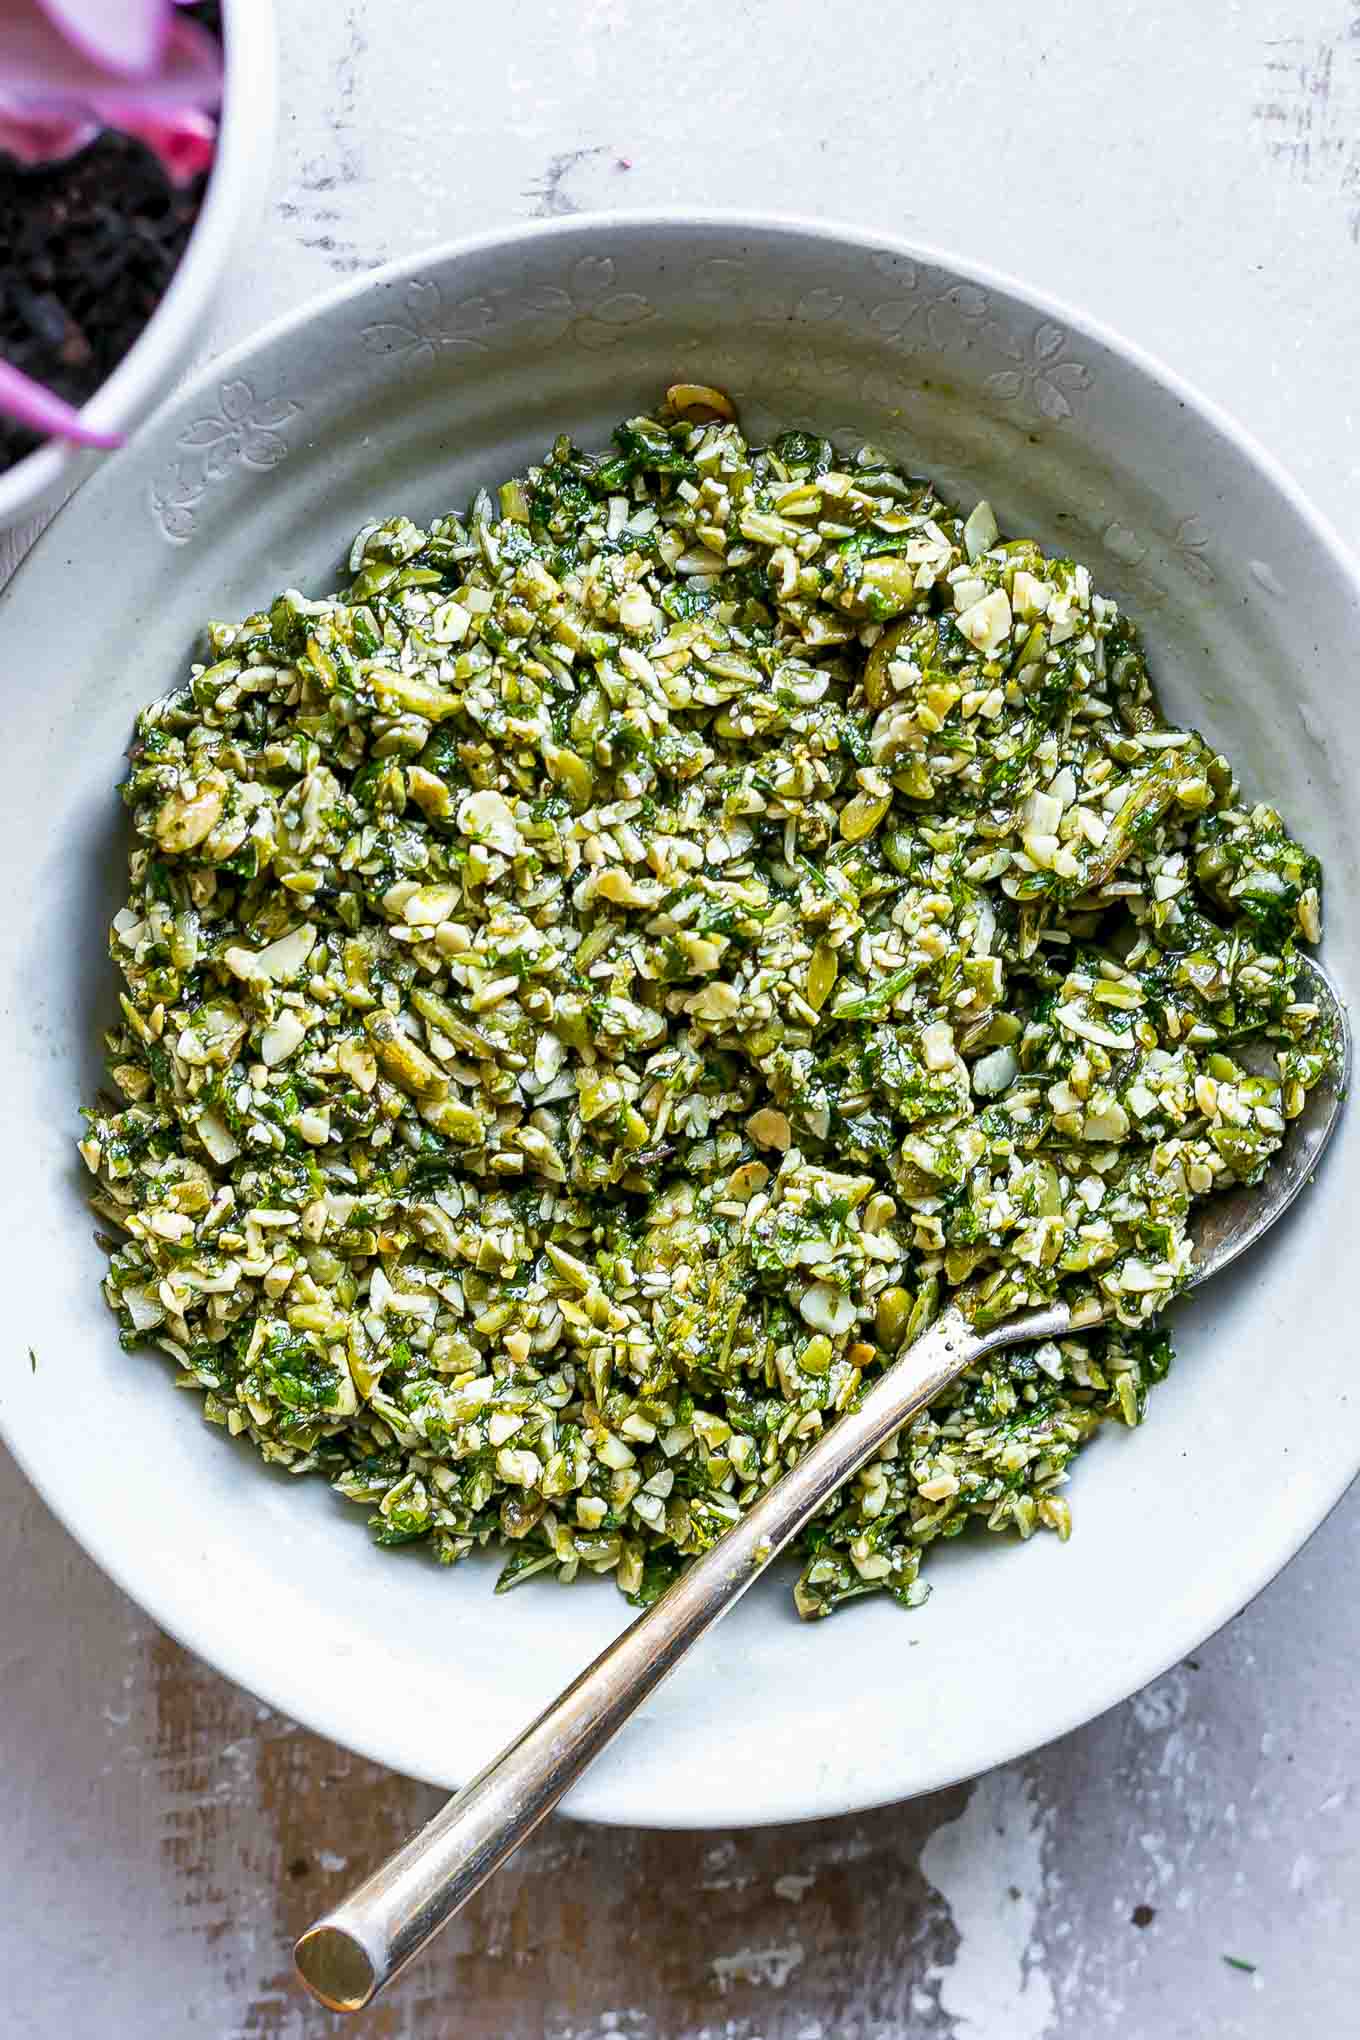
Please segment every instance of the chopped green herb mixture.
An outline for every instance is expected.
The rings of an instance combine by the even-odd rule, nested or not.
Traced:
[[[211,627],[212,662],[141,716],[124,795],[136,829],[128,898],[110,937],[124,992],[109,1065],[120,1099],[91,1110],[82,1149],[116,1239],[105,1288],[127,1344],[161,1346],[215,1423],[366,1506],[380,1543],[428,1539],[442,1561],[503,1540],[506,1582],[595,1571],[645,1602],[710,1545],[965,1283],[985,1318],[1092,1290],[1113,1315],[1109,1328],[980,1363],[846,1487],[805,1539],[796,1604],[807,1617],[874,1589],[914,1604],[923,1552],[968,1524],[1067,1533],[1070,1461],[1107,1417],[1134,1426],[1170,1358],[1156,1315],[1188,1277],[1191,1200],[1259,1175],[1328,1059],[1314,1008],[1294,999],[1297,941],[1318,939],[1320,868],[1269,806],[1244,806],[1227,759],[1160,716],[1134,628],[1077,563],[1002,537],[986,503],[964,520],[927,482],[800,432],[751,447],[721,393],[685,387],[593,456],[560,439],[540,467],[424,531],[402,516],[360,532],[346,590]],[[1277,1075],[1248,1076],[1235,1057],[1247,1035],[1275,1043]]]

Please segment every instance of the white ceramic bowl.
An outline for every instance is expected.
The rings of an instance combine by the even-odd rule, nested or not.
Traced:
[[[211,304],[260,202],[272,152],[276,112],[276,50],[272,0],[238,0],[224,8],[224,78],[220,136],[204,202],[187,246],[163,299],[129,352],[82,409],[89,424],[102,430],[130,433],[164,395],[189,358]],[[38,518],[53,507],[96,467],[119,457],[53,439],[0,475],[0,532]]]
[[[1360,665],[1357,568],[1271,460],[1222,415],[1124,341],[1005,278],[856,232],[766,220],[588,217],[469,242],[369,277],[266,332],[197,377],[63,513],[0,602],[7,776],[0,845],[10,904],[0,924],[0,995],[8,1021],[8,1149],[0,1186],[0,1259],[10,1327],[0,1397],[5,1433],[30,1475],[88,1550],[165,1626],[236,1679],[303,1721],[401,1770],[451,1785],[468,1776],[628,1619],[610,1585],[532,1586],[495,1601],[493,1559],[442,1572],[418,1552],[376,1551],[357,1511],[317,1484],[289,1480],[204,1425],[157,1355],[121,1353],[97,1289],[101,1266],[74,1146],[77,1103],[98,1081],[97,1028],[113,1009],[104,924],[119,901],[123,838],[114,788],[135,708],[181,676],[203,619],[241,615],[284,585],[329,589],[353,529],[377,511],[428,516],[520,466],[564,427],[589,445],[678,376],[726,386],[757,432],[782,421],[883,443],[966,500],[985,490],[1006,528],[1076,552],[1143,622],[1168,709],[1232,750],[1253,793],[1269,792],[1327,860],[1327,960],[1342,984],[1360,984],[1360,714],[1347,676]],[[810,1628],[793,1618],[786,1577],[764,1582],[679,1673],[571,1799],[577,1814],[648,1825],[738,1824],[826,1814],[942,1786],[1071,1729],[1161,1671],[1244,1604],[1306,1538],[1360,1466],[1360,1413],[1350,1348],[1360,1143],[1344,1129],[1319,1184],[1251,1259],[1177,1313],[1181,1360],[1140,1432],[1103,1434],[1075,1472],[1073,1541],[958,1542],[928,1561],[936,1593],[918,1613],[870,1600]]]

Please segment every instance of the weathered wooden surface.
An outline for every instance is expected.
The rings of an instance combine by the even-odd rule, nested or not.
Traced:
[[[1283,2019],[1340,2040],[1358,1988],[1355,1721],[1349,1671],[1360,1645],[1360,1607],[1335,1591],[1355,1570],[1360,1509],[1340,1509],[1288,1573],[1235,1625],[1132,1702],[1028,1761],[942,1795],[838,1821],[741,1833],[657,1834],[553,1822],[356,2030],[380,2040],[790,2040],[1200,2040],[1208,2034],[1274,2040]],[[0,1823],[7,1874],[0,1938],[7,1981],[5,2031],[25,2040],[306,2040],[346,2028],[309,2005],[291,1979],[288,1946],[316,1909],[428,1814],[436,1795],[353,1757],[263,1708],[165,1638],[95,1570],[6,1461],[0,1467],[0,1526],[8,1582],[0,1680]],[[1257,1962],[1255,1976],[1227,1966],[1226,1954]]]
[[[332,280],[435,238],[504,220],[619,204],[757,205],[858,218],[957,246],[1086,303],[1178,363],[1255,425],[1345,529],[1360,530],[1355,382],[1360,332],[1360,6],[1345,0],[1243,0],[1231,10],[982,0],[967,15],[867,0],[848,13],[798,0],[674,0],[663,14],[634,0],[504,0],[468,26],[441,4],[283,0],[285,110],[268,221],[246,257],[211,344],[220,345]],[[1030,1760],[951,1793],[843,1821],[750,1833],[646,1834],[553,1823],[357,2031],[391,2040],[1009,2040],[1274,2040],[1283,2027],[1337,2040],[1355,2029],[1360,1972],[1356,1795],[1357,1501],[1350,1498],[1275,1587],[1230,1629],[1135,1700]],[[434,1804],[426,1788],[387,1776],[262,1708],[160,1635],[75,1547],[0,1453],[0,1842],[5,2034],[24,2040],[301,2040],[344,2029],[309,2005],[290,1980],[290,1938],[357,1871],[405,1835]]]

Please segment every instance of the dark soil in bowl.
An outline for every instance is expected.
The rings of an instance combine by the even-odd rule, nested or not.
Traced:
[[[0,356],[74,405],[82,405],[109,376],[137,340],[169,286],[199,214],[208,178],[179,191],[171,185],[155,156],[139,142],[109,131],[67,160],[25,169],[0,152]],[[0,414],[0,474],[43,444],[41,437]],[[185,10],[216,32],[220,9],[214,4]]]

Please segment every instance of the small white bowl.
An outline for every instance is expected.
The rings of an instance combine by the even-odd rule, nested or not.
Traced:
[[[83,416],[97,429],[130,434],[161,398],[188,360],[207,312],[262,198],[272,151],[277,106],[276,41],[271,0],[229,0],[223,11],[224,75],[220,133],[205,198],[184,253],[165,294],[131,349],[82,409]],[[118,456],[53,438],[0,475],[0,533],[48,512],[97,466]]]
[[[0,1176],[0,1278],[8,1329],[0,1367],[0,1424],[20,1461],[77,1538],[166,1628],[272,1705],[394,1768],[451,1786],[472,1774],[630,1619],[609,1583],[533,1584],[495,1600],[491,1557],[443,1571],[420,1552],[375,1549],[356,1510],[315,1480],[292,1480],[203,1423],[157,1353],[124,1354],[102,1300],[75,1110],[99,1085],[98,1035],[115,1008],[106,923],[122,900],[126,837],[114,788],[136,709],[181,680],[205,619],[244,616],[283,588],[333,589],[355,528],[376,513],[428,518],[518,470],[564,429],[589,446],[679,378],[728,388],[749,430],[812,425],[852,447],[870,438],[965,502],[988,494],[1003,527],[1082,558],[1140,623],[1168,712],[1232,753],[1252,797],[1273,796],[1327,865],[1325,958],[1341,986],[1360,987],[1360,700],[1360,582],[1355,564],[1277,466],[1240,428],[1125,341],[1024,286],[946,255],[823,224],[717,216],[585,217],[460,243],[363,278],[205,367],[66,508],[0,599],[6,775],[0,818],[0,1008],[6,1021],[6,1157]],[[720,1826],[833,1814],[948,1784],[1064,1733],[1158,1674],[1241,1607],[1303,1542],[1360,1467],[1360,1404],[1351,1349],[1360,1140],[1344,1126],[1314,1187],[1261,1247],[1175,1313],[1180,1360],[1136,1433],[1108,1426],[1075,1467],[1071,1542],[962,1538],[927,1559],[934,1596],[910,1615],[880,1596],[806,1628],[793,1615],[787,1570],[759,1584],[570,1796],[571,1812],[639,1825]]]

